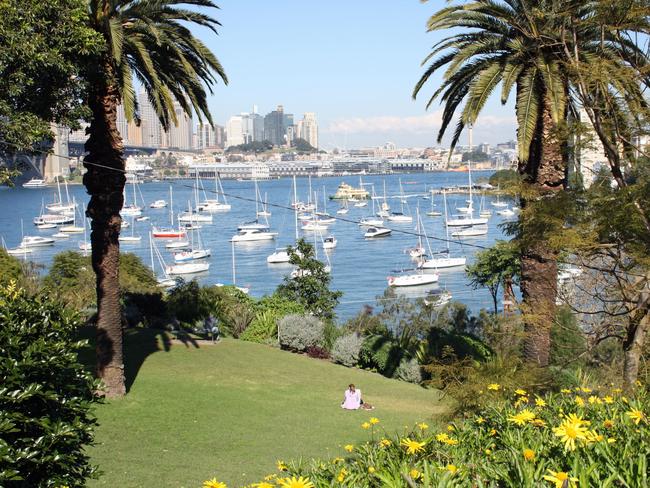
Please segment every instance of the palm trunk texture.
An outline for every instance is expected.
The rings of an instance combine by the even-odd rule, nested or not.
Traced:
[[[91,228],[92,264],[96,276],[97,310],[96,335],[97,375],[104,381],[106,395],[110,397],[118,397],[126,394],[123,358],[123,333],[121,315],[119,276],[119,244],[118,240],[121,224],[120,211],[123,205],[123,192],[126,180],[124,172],[125,166],[122,140],[116,125],[116,114],[118,103],[118,94],[115,87],[105,81],[96,83],[89,102],[93,115],[85,148],[87,152],[84,162],[87,171],[82,180],[91,198],[85,215],[92,219]]]
[[[521,259],[521,288],[523,300],[524,337],[524,355],[527,361],[546,367],[549,363],[551,326],[555,317],[557,286],[557,257],[542,235],[523,249]],[[518,170],[525,182],[538,192],[541,197],[566,189],[566,159],[562,144],[554,130],[555,126],[551,116],[549,102],[545,100],[538,121],[537,135],[532,141],[528,161],[524,162],[520,161]],[[522,198],[521,203],[522,209],[533,203]]]

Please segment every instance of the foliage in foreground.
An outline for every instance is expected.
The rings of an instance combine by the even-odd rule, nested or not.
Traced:
[[[95,420],[90,411],[92,404],[98,400],[94,393],[98,385],[78,361],[77,352],[83,344],[74,340],[78,324],[75,317],[45,296],[30,296],[13,283],[0,288],[0,393],[0,486],[30,487],[85,486],[85,480],[94,475],[96,468],[89,464],[89,458],[83,447],[92,444]]]
[[[507,391],[512,401],[505,406],[488,408],[474,417],[437,431],[422,422],[399,437],[388,435],[381,427],[381,420],[373,417],[360,425],[368,431],[368,440],[362,445],[344,445],[340,456],[330,460],[299,461],[291,463],[278,462],[279,475],[271,474],[266,480],[252,486],[271,488],[274,482],[281,486],[322,487],[338,486],[357,487],[519,487],[530,486],[565,488],[622,486],[629,487],[649,486],[647,458],[650,453],[650,425],[648,417],[650,402],[647,390],[641,390],[628,399],[617,389],[593,391],[585,386],[542,397],[530,395],[523,390]],[[485,395],[497,393],[503,388],[497,384],[486,385]],[[294,483],[301,477],[303,484]]]

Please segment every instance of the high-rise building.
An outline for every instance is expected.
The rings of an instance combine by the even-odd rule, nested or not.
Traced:
[[[223,127],[216,125],[212,126],[207,123],[198,124],[196,128],[197,142],[197,149],[202,149],[200,150],[215,148],[223,148]]]
[[[225,128],[226,136],[226,148],[231,146],[235,146],[240,145],[245,143],[244,128],[244,121],[241,115],[236,116],[231,116],[228,121]]]
[[[121,136],[124,143],[127,144],[129,140],[128,127],[128,123],[125,114],[124,107],[121,103],[117,108],[116,121],[117,129]]]
[[[189,150],[193,149],[193,128],[192,117],[187,115],[178,101],[174,101],[173,109],[177,120],[177,124],[171,124],[163,139],[164,144],[163,145],[170,148],[185,150]]]
[[[318,126],[315,113],[311,112],[308,112],[304,114],[302,121],[301,120],[299,124],[299,137],[305,140],[312,146],[315,148],[318,148]]]
[[[579,148],[578,153],[578,163],[584,186],[589,187],[593,182],[601,167],[609,165],[605,153],[604,148],[593,127],[585,110],[581,109],[579,113],[579,121],[587,127],[585,137],[578,141]]]
[[[140,127],[141,131],[140,137],[142,146],[151,147],[161,147],[162,143],[162,127],[158,117],[144,90],[142,90],[138,95],[139,113],[141,121]]]
[[[285,114],[282,105],[278,105],[277,109],[267,114],[264,118],[264,139],[269,141],[277,146],[285,145],[287,142],[287,129],[293,125],[293,114]]]

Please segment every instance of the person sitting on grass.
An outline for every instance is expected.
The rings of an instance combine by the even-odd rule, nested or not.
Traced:
[[[350,384],[348,388],[344,393],[344,399],[341,405],[342,408],[350,410],[363,409],[370,410],[374,408],[370,405],[364,402],[361,395],[361,390],[355,388],[355,384]]]

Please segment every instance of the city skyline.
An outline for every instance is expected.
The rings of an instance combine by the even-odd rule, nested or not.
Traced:
[[[196,32],[218,56],[229,77],[229,86],[218,84],[208,102],[216,124],[225,125],[229,117],[257,103],[261,114],[268,113],[281,104],[294,114],[308,110],[317,113],[319,118],[319,145],[324,149],[376,146],[391,140],[401,146],[435,146],[441,115],[440,106],[436,103],[426,112],[425,105],[432,90],[425,91],[415,102],[411,98],[411,91],[422,73],[421,63],[441,34],[426,34],[426,20],[438,8],[432,3],[359,0],[355,3],[338,0],[305,8],[302,2],[291,0],[270,3],[259,0],[221,0],[220,10],[212,12],[222,24],[218,37],[202,31]],[[512,101],[503,108],[498,99],[492,98],[474,129],[474,141],[493,143],[514,138],[516,124]],[[439,82],[437,74],[432,81],[432,87]],[[441,144],[449,145],[446,138]]]

